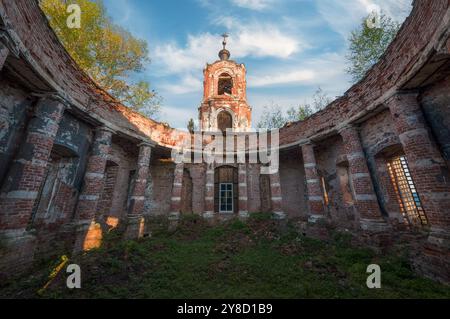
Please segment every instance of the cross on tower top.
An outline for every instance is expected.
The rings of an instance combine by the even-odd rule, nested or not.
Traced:
[[[223,39],[223,43],[222,41],[223,47],[223,49],[219,52],[219,56],[222,61],[224,60],[228,60],[229,59],[231,54],[230,53],[226,48],[227,42],[227,38],[230,36],[226,33],[225,33],[222,35]]]
[[[230,36],[226,33],[225,32],[222,36],[224,39],[222,45],[223,43],[223,49],[225,49],[227,44],[227,38]]]

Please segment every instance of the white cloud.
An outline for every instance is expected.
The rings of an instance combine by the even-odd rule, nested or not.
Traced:
[[[262,93],[253,93],[249,98],[249,102],[252,107],[252,126],[256,127],[258,123],[264,115],[266,106],[277,105],[283,111],[281,112],[286,112],[289,108],[293,106],[297,106],[304,101],[300,99],[298,94],[285,94],[271,95]]]
[[[122,25],[127,24],[130,20],[131,16],[135,14],[134,9],[131,5],[130,1],[126,0],[106,0],[105,3],[107,6],[109,13],[112,14],[115,19],[117,20],[114,21],[120,25]]]
[[[196,36],[189,35],[187,39],[187,43],[185,47],[181,47],[174,43],[170,43],[159,46],[156,47],[153,56],[154,63],[164,74],[182,74],[189,70],[193,70],[197,71],[203,67],[207,61],[211,61],[219,51],[220,45],[220,41],[218,37],[208,33],[204,33]]]
[[[308,19],[299,19],[290,13],[279,17],[278,21],[258,20],[231,17],[224,11],[211,4],[212,0],[197,0],[211,11],[209,22],[216,29],[228,30],[230,34],[228,47],[234,60],[240,61],[244,58],[273,58],[260,61],[268,63],[256,63],[257,67],[248,69],[247,83],[250,90],[249,98],[252,105],[254,122],[258,121],[264,106],[273,101],[281,105],[283,109],[309,101],[315,89],[319,86],[332,97],[342,95],[350,86],[350,77],[345,73],[346,64],[344,48],[340,48],[340,52],[312,54],[304,49],[308,48],[319,49],[324,45],[324,51],[328,51],[335,46],[326,47],[327,35],[315,30],[325,23],[334,31],[341,35],[343,39],[347,39],[349,34],[376,5],[392,17],[400,22],[409,14],[411,7],[411,0],[314,0],[319,14]],[[221,35],[210,32],[188,34],[184,44],[173,42],[166,42],[156,46],[151,54],[153,62],[151,68],[152,75],[159,78],[159,85],[163,94],[171,97],[171,105],[179,105],[190,104],[183,108],[165,107],[163,117],[169,120],[172,125],[184,127],[189,117],[197,118],[197,111],[193,104],[197,103],[202,91],[202,70],[206,63],[212,63],[218,59],[217,55],[221,47]],[[236,6],[248,8],[257,11],[265,10],[276,2],[272,0],[229,0]],[[287,88],[282,91],[275,88]],[[261,13],[252,12],[253,16]]]
[[[248,56],[259,57],[272,57],[285,59],[300,51],[300,50],[307,45],[302,43],[299,39],[293,36],[287,34],[274,25],[268,24],[261,24],[257,23],[249,25],[241,26],[237,23],[235,23],[234,31],[230,37],[229,46],[232,53],[235,57],[240,58]]]
[[[352,1],[344,0],[317,0],[317,6],[319,13],[332,29],[346,39],[347,39],[350,33],[361,21],[361,20],[375,9],[379,8],[397,21],[402,22],[411,11],[411,0],[356,0]]]
[[[303,103],[311,103],[312,97],[317,88],[321,87],[327,95],[333,99],[341,95],[351,86],[350,82],[350,78],[345,72],[346,63],[342,53],[327,53],[314,58],[298,61],[290,66],[290,68],[274,69],[269,70],[261,69],[256,73],[252,73],[248,78],[248,88],[252,91],[249,95],[249,101],[253,108],[253,122],[257,124],[264,112],[264,107],[273,103],[277,104],[284,111],[293,106],[297,106]],[[289,91],[284,91],[280,93],[276,90],[264,90],[271,87],[281,86],[284,88],[290,87]],[[260,81],[259,77],[265,79]]]
[[[202,81],[198,78],[188,74],[177,83],[175,84],[165,84],[161,85],[161,88],[166,92],[170,94],[176,94],[176,95],[189,93],[194,92],[201,90],[202,86]]]
[[[246,8],[254,10],[262,10],[268,8],[272,1],[273,0],[231,0],[231,2],[235,5],[239,7]]]
[[[220,36],[208,32],[195,35],[187,35],[186,46],[180,46],[176,43],[167,43],[157,46],[152,54],[153,62],[151,70],[153,76],[172,76],[172,83],[160,86],[169,93],[179,95],[202,90],[201,72],[207,62],[212,63],[218,59],[217,53],[222,49]],[[256,22],[243,24],[232,18],[226,17],[215,21],[215,24],[234,31],[230,35],[228,47],[232,54],[232,58],[237,60],[247,57],[269,57],[287,60],[307,46],[303,41],[285,32],[278,26],[271,24],[264,24]],[[174,76],[178,77],[179,81],[173,80]],[[292,77],[298,77],[298,73]]]
[[[162,122],[168,122],[172,127],[176,128],[185,129],[190,118],[197,120],[198,116],[197,109],[191,106],[183,107],[164,106],[162,110],[161,119]]]
[[[412,5],[412,0],[357,0],[363,6],[368,14],[374,10],[380,9],[385,12],[394,19],[400,22],[402,22],[410,12],[412,8],[411,3]]]
[[[345,59],[341,53],[328,53],[313,58],[297,61],[293,61],[289,67],[274,68],[271,64],[261,68],[248,70],[247,83],[250,91],[249,101],[253,108],[254,123],[258,122],[264,110],[264,106],[269,105],[272,101],[277,104],[284,110],[302,103],[309,103],[314,92],[319,86],[332,98],[343,94],[350,87],[349,76],[344,72],[345,66]],[[182,108],[170,107],[164,107],[163,120],[167,120],[176,127],[184,127],[186,120],[191,117],[195,119],[197,115],[194,105],[199,102],[199,97],[193,97],[189,93],[186,100],[186,106]],[[177,82],[172,81],[160,87],[170,96],[195,92],[201,94],[202,86],[201,79],[188,75]],[[281,87],[290,87],[289,92],[279,93],[275,90],[266,92],[266,88]]]
[[[309,81],[315,77],[315,73],[310,70],[301,70],[297,71],[293,71],[284,73],[269,74],[264,76],[249,76],[248,81],[252,87],[261,87],[273,85],[295,83],[299,83]]]
[[[326,86],[333,87],[333,91],[338,91],[342,93],[349,85],[348,79],[343,79],[346,77],[345,68],[346,64],[343,54],[334,53],[330,53],[292,63],[288,67],[273,68],[269,69],[265,68],[259,69],[255,72],[249,69],[249,75],[247,79],[248,88],[255,88],[271,86],[284,85]]]
[[[228,48],[231,52],[232,58],[257,57],[271,57],[285,59],[300,51],[306,44],[294,37],[287,34],[274,25],[255,23],[246,25],[242,25],[231,19],[223,19],[217,23],[235,31],[230,35]],[[217,55],[221,48],[220,37],[209,33],[203,33],[201,34],[188,36],[186,46],[181,47],[174,43],[170,43],[162,45],[156,47],[153,55],[155,64],[160,64],[160,70],[167,74],[173,74],[182,73],[188,70],[198,70],[204,67],[205,63],[217,60]]]

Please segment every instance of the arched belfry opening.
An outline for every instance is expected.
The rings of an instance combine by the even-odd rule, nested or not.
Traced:
[[[226,133],[227,128],[228,129],[232,129],[233,127],[233,121],[232,117],[230,113],[226,111],[222,111],[218,114],[217,119],[217,126],[220,131],[224,133]]]
[[[231,95],[232,93],[233,84],[233,80],[231,76],[229,75],[230,74],[224,73],[219,76],[218,85],[218,95],[223,95],[227,94]]]

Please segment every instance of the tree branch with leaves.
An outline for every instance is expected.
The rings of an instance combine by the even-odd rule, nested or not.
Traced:
[[[79,0],[69,2],[78,4],[82,12],[81,28],[68,28],[67,23],[67,11],[68,0],[41,0],[40,5],[47,17],[51,26],[69,53],[78,65],[101,87],[121,102],[132,109],[149,117],[157,117],[159,113],[162,99],[155,91],[150,89],[150,83],[145,81],[134,81],[130,79],[144,70],[146,64],[150,62],[147,42],[136,38],[130,33],[116,24],[107,16],[102,0]]]
[[[347,71],[352,77],[352,78],[355,83],[363,79],[370,68],[377,63],[384,53],[391,42],[393,41],[399,30],[401,25],[388,16],[383,11],[379,14],[372,14],[364,18],[360,26],[356,29],[352,31],[349,40],[350,44],[347,59],[350,65]]]
[[[280,128],[286,125],[287,123],[292,122],[302,121],[319,111],[323,109],[331,103],[332,99],[325,93],[321,87],[319,87],[312,96],[312,102],[302,104],[296,107],[291,107],[284,113],[279,105],[273,102],[271,104],[264,107],[263,115],[257,125],[258,128],[271,129]]]

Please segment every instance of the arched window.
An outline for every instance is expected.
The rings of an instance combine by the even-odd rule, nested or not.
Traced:
[[[55,222],[64,215],[64,211],[68,200],[67,195],[67,189],[73,188],[73,182],[74,176],[70,173],[75,171],[79,164],[77,160],[78,155],[71,149],[56,142],[53,146],[47,167],[45,178],[38,193],[38,196],[34,204],[33,210],[30,221],[31,225],[36,226],[36,223],[47,222]]]
[[[233,128],[232,117],[230,113],[225,111],[223,111],[219,113],[217,117],[217,123],[218,129],[224,133],[226,133],[226,130],[229,128]]]
[[[406,221],[410,224],[419,226],[428,225],[428,220],[423,207],[420,196],[417,190],[411,173],[409,167],[407,158],[403,155],[395,156],[390,158],[387,163],[388,169],[394,189],[395,190],[400,208]]]
[[[233,82],[232,77],[229,75],[225,73],[224,73],[219,76],[218,87],[218,95],[232,94]]]
[[[108,160],[106,164],[105,171],[103,186],[103,189],[97,206],[97,210],[100,216],[109,217],[113,203],[114,197],[114,192],[116,185],[117,176],[119,171],[119,165],[116,163]]]
[[[385,141],[386,145],[391,144],[376,153],[375,158],[378,172],[379,170],[378,178],[384,193],[385,198],[383,204],[389,213],[400,212],[405,223],[414,226],[421,226],[428,225],[428,219],[421,200],[421,197],[416,187],[413,174],[410,170],[407,157],[404,153],[402,146],[395,141],[389,143]],[[392,207],[391,203],[397,204]]]

